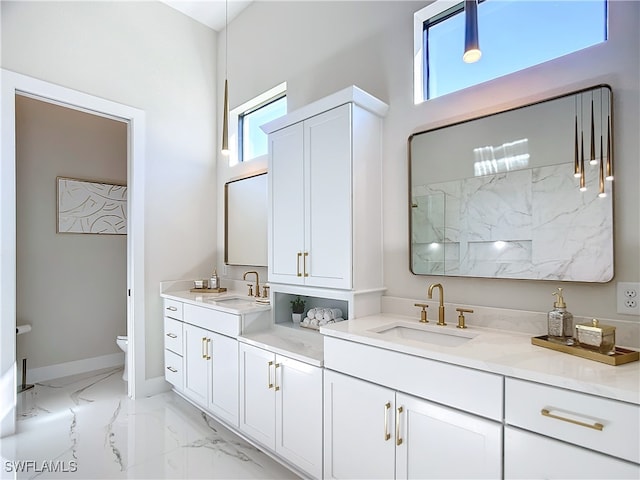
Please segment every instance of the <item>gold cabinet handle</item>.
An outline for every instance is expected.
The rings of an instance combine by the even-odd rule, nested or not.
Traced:
[[[590,423],[583,422],[573,419],[552,414],[549,409],[541,409],[541,415],[551,418],[563,421],[577,425],[597,430],[602,432],[604,425],[598,422]]]
[[[384,405],[384,440],[387,441],[390,439],[391,435],[389,432],[388,425],[388,420],[389,412],[391,408],[391,404],[392,403],[388,402]]]
[[[210,345],[212,340],[209,338],[207,338],[206,341],[206,352],[205,350],[206,356],[206,360],[210,360],[211,358],[211,356],[209,354],[210,349],[209,346]]]
[[[274,389],[275,391],[279,391],[280,390],[280,386],[277,385],[277,370],[281,365],[278,363],[275,364],[274,373],[274,384],[275,382]]]
[[[173,306],[170,306],[166,308],[167,310],[172,311],[177,311],[177,308]]]
[[[297,254],[297,276],[299,277],[303,276],[302,275],[300,271],[300,259],[303,253],[299,252]]]
[[[168,333],[165,335],[173,339],[177,338],[177,335],[173,333]]]
[[[398,446],[402,444],[403,442],[402,438],[400,436],[400,416],[403,411],[403,407],[401,406],[396,409],[396,445]]]
[[[309,254],[308,252],[304,252],[303,263],[303,265],[304,277],[308,277],[309,275],[307,271],[307,258]]]
[[[177,369],[174,368],[170,366],[165,367],[168,368],[166,369],[174,373],[177,373]]]
[[[272,366],[274,362],[273,361],[269,361],[268,364],[268,389],[270,389],[274,387],[273,383],[271,381],[271,366]]]
[[[207,356],[205,351],[206,347],[206,342],[207,338],[206,337],[202,337],[201,342],[201,355],[203,359],[206,359]]]

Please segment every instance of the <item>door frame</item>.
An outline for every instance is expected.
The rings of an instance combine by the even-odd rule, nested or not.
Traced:
[[[127,285],[128,298],[127,307],[128,363],[129,380],[127,393],[132,399],[145,394],[145,305],[144,232],[145,166],[145,140],[146,136],[145,111],[3,69],[0,70],[0,299],[0,438],[16,432],[17,371],[15,332],[16,324],[16,152],[15,95],[25,95],[47,102],[88,113],[119,120],[128,124],[128,137],[127,182],[128,186]]]

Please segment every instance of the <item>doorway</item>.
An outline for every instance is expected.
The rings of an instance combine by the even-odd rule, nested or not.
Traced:
[[[0,75],[0,193],[2,200],[0,207],[0,247],[2,254],[0,258],[0,400],[0,437],[15,433],[17,375],[16,352],[16,183],[15,100],[17,95],[31,96],[47,102],[96,115],[119,119],[127,124],[128,139],[127,152],[128,203],[127,214],[129,225],[127,240],[127,332],[129,338],[128,368],[129,372],[128,395],[133,398],[144,394],[145,386],[144,257],[145,114],[141,110],[2,69]]]

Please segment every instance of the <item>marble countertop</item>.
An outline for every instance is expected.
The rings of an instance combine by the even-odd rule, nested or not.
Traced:
[[[271,309],[271,305],[258,303],[255,298],[232,290],[220,293],[192,292],[189,289],[184,291],[170,291],[161,293],[161,297],[191,304],[196,306],[209,308],[222,311],[227,313],[240,314],[240,315],[254,312],[267,311]],[[228,302],[233,299],[237,299],[237,302]]]
[[[465,334],[478,334],[473,338],[459,346],[442,346],[405,338],[388,338],[372,330],[397,321],[414,325],[422,325],[414,318],[397,315],[381,314],[351,320],[321,327],[320,332],[325,335],[395,351],[485,371],[605,397],[640,405],[640,362],[614,366],[532,345],[530,334],[501,331],[471,326],[464,330]],[[433,321],[428,326],[454,333],[457,325],[450,323],[445,327],[437,327]]]
[[[320,367],[323,366],[323,337],[319,332],[301,327],[290,322],[289,323],[272,325],[268,330],[248,334],[244,333],[237,337],[239,341],[259,347],[268,349],[274,353],[281,354],[299,361]]]

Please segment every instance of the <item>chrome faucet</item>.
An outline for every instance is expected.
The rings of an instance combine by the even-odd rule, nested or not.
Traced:
[[[440,283],[432,284],[428,287],[428,299],[432,299],[433,288],[439,288],[439,302],[438,321],[437,325],[442,326],[446,326],[445,319],[445,311],[443,293],[443,286]]]
[[[246,276],[249,274],[255,274],[256,278],[255,291],[255,297],[258,298],[260,297],[259,275],[257,271],[246,271],[243,276],[243,280],[246,280]],[[253,295],[252,294],[252,285],[248,283],[249,289],[249,296]]]

